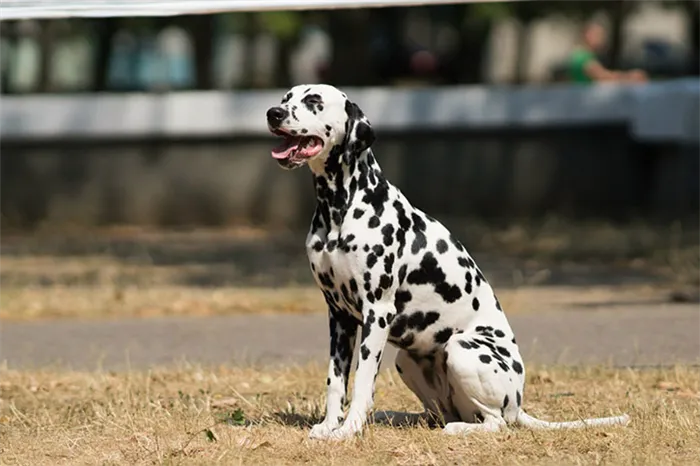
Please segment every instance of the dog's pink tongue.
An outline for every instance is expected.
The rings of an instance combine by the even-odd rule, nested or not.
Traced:
[[[280,145],[272,150],[271,154],[273,158],[278,159],[285,159],[289,157],[292,152],[298,148],[299,142],[299,138],[295,138],[289,137],[284,140]]]
[[[314,137],[308,138],[308,142],[301,150],[301,154],[307,157],[312,157],[316,155],[321,151],[323,147],[319,140]]]

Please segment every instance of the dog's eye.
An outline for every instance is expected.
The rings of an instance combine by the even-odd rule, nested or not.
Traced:
[[[310,94],[305,96],[302,100],[302,102],[306,105],[320,105],[324,102],[323,101],[320,95],[316,94]]]

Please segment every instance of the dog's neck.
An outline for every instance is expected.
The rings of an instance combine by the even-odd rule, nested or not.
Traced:
[[[314,184],[317,200],[317,213],[321,215],[320,219],[329,230],[337,228],[341,226],[351,204],[356,196],[362,196],[363,200],[373,205],[379,202],[383,203],[388,196],[388,184],[371,150],[367,149],[361,153],[348,156],[333,153],[325,160],[310,165],[313,176]]]

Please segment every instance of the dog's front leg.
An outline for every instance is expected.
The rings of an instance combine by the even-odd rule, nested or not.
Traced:
[[[358,325],[352,318],[342,316],[331,310],[329,314],[330,340],[330,360],[327,381],[327,399],[326,416],[322,422],[313,426],[310,432],[310,438],[328,438],[334,430],[340,426],[343,420],[343,405],[345,401],[350,370]]]
[[[387,304],[376,305],[363,315],[363,323],[358,363],[354,384],[353,397],[346,420],[343,425],[331,433],[331,437],[335,439],[342,439],[351,437],[356,434],[361,432],[369,412],[372,408],[375,384],[381,359],[389,335],[389,316],[394,310],[394,306]]]

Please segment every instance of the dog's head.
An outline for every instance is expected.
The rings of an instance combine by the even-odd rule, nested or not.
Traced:
[[[371,125],[358,106],[350,101],[344,93],[331,85],[300,85],[292,88],[284,95],[279,106],[271,107],[266,114],[269,131],[284,138],[282,144],[272,150],[272,155],[284,169],[294,169],[306,163],[313,163],[326,160],[330,157],[340,157],[345,162],[371,146],[375,138]]]

